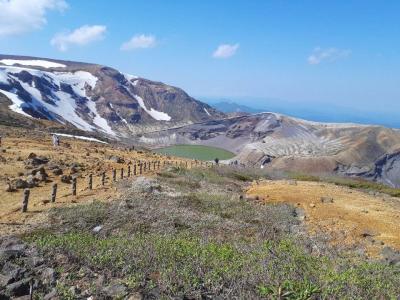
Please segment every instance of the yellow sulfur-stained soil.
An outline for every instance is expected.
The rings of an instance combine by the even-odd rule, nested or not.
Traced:
[[[250,198],[269,203],[285,202],[302,209],[305,214],[305,221],[311,233],[327,233],[332,239],[332,244],[347,246],[358,244],[364,245],[369,255],[376,256],[385,245],[387,245],[400,250],[400,199],[381,194],[375,195],[361,191],[331,184],[318,182],[290,181],[280,180],[282,181],[266,181],[256,182],[248,189],[247,194]],[[320,200],[324,197],[325,201]]]

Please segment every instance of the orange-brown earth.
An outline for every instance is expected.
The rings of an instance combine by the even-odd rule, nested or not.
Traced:
[[[304,211],[304,219],[311,234],[324,233],[331,237],[331,243],[341,246],[363,245],[369,255],[376,256],[385,245],[387,245],[400,250],[400,199],[381,194],[369,193],[331,184],[318,182],[290,181],[282,180],[278,181],[267,181],[255,182],[247,191],[248,197],[269,203],[279,203],[284,202],[300,208]]]
[[[151,162],[160,160],[162,169],[164,161],[184,163],[185,160],[163,156],[146,151],[131,151],[119,146],[86,141],[72,138],[61,137],[61,146],[56,150],[52,145],[50,134],[39,132],[0,126],[0,133],[3,137],[0,149],[0,235],[21,233],[39,224],[45,223],[47,219],[47,213],[50,208],[64,206],[77,205],[91,201],[111,201],[119,196],[118,181],[121,181],[120,169],[124,167],[124,176],[127,177],[128,164],[131,164],[132,176],[133,178],[133,164],[143,161]],[[49,163],[44,165],[46,172],[49,176],[47,182],[40,182],[38,186],[30,189],[30,196],[27,214],[21,212],[23,189],[18,189],[12,192],[6,192],[7,182],[12,181],[18,178],[26,179],[29,171],[26,167],[25,162],[31,152],[39,156],[43,156],[49,158]],[[68,164],[77,163],[81,165],[77,174],[77,196],[72,196],[71,184],[61,182],[60,177],[55,175],[46,167],[50,164],[59,164],[66,176],[72,172]],[[57,183],[58,187],[56,202],[50,203],[52,183]],[[88,189],[88,174],[93,174],[93,190]],[[124,159],[124,163],[117,163],[110,160],[110,156],[116,156]],[[144,176],[153,176],[155,172],[151,163],[151,170],[142,171]],[[117,183],[112,182],[112,168],[117,169]],[[104,188],[101,184],[101,173],[106,171],[106,183]],[[187,165],[191,165],[189,160]],[[137,172],[139,176],[139,166]]]

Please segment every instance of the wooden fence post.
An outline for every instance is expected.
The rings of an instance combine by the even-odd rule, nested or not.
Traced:
[[[132,176],[131,175],[131,167],[132,166],[128,165],[128,170],[127,173],[128,171],[127,176],[128,177]]]
[[[89,174],[88,181],[88,187],[91,191],[93,187],[93,178],[92,174]]]
[[[124,168],[121,168],[120,175],[121,179],[125,178],[124,177]]]
[[[77,190],[76,192],[77,184],[77,179],[75,176],[72,180],[72,195],[75,196],[77,195]]]
[[[105,184],[105,176],[106,178],[105,173],[104,171],[101,176],[101,183],[103,187]]]
[[[136,176],[137,172],[137,167],[136,162],[133,167],[133,175]]]
[[[51,202],[55,203],[54,202],[56,201],[57,187],[57,183],[54,183],[52,186]]]
[[[139,168],[140,176],[142,173],[142,167],[143,169],[142,163],[139,164]]]
[[[143,171],[146,172],[147,167],[147,163],[145,162],[144,161],[144,166]]]
[[[153,164],[153,170],[156,170],[156,161],[154,161]]]
[[[158,170],[160,170],[160,161],[158,161]]]
[[[113,181],[115,182],[116,180],[116,169],[113,169],[112,172]]]
[[[22,212],[27,212],[29,199],[30,191],[29,189],[25,189],[23,193],[22,210]]]

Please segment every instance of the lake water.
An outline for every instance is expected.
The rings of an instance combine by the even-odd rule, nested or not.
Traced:
[[[153,151],[162,154],[181,157],[200,160],[207,161],[213,160],[217,158],[221,160],[229,159],[235,156],[235,154],[223,149],[214,147],[197,145],[175,145],[171,146],[162,148],[160,148]]]

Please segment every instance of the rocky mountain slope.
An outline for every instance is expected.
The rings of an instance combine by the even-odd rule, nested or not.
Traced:
[[[194,144],[214,146],[220,147],[233,152],[237,155],[234,159],[241,163],[267,167],[275,170],[336,174],[362,177],[375,180],[396,187],[400,186],[400,134],[398,130],[375,126],[352,124],[337,124],[310,122],[273,113],[263,113],[254,115],[237,117],[220,120],[215,120],[174,129],[143,135],[140,140],[147,144],[152,144],[156,147],[174,144]]]
[[[276,170],[324,173],[363,177],[381,182],[395,187],[400,186],[400,131],[383,127],[352,124],[328,124],[306,121],[272,113],[263,113],[230,117],[206,104],[192,98],[182,90],[165,84],[122,73],[109,67],[92,64],[26,57],[0,55],[0,124],[15,126],[38,127],[56,131],[84,131],[86,135],[93,135],[148,145],[155,147],[179,144],[192,144],[216,146],[234,152],[236,156],[233,161],[259,167],[263,166]]]
[[[143,132],[184,125],[224,117],[224,115],[206,104],[192,98],[182,90],[168,85],[121,73],[114,69],[100,65],[27,57],[0,55],[0,111],[2,119],[7,119],[12,115],[15,120],[34,119],[49,120],[85,131],[115,137],[126,137]]]

